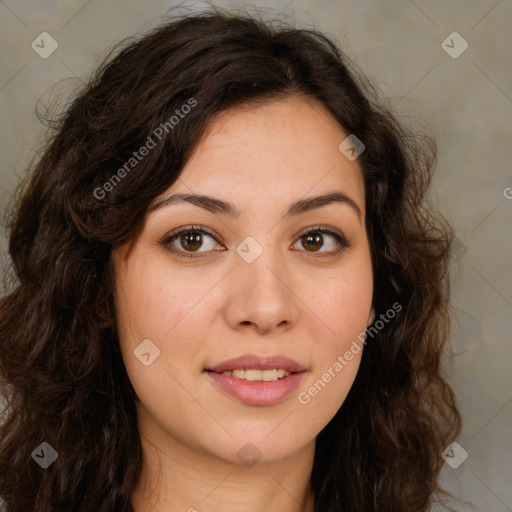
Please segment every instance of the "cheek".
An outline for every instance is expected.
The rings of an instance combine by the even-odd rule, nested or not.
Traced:
[[[311,374],[301,387],[297,395],[298,407],[301,408],[303,425],[308,424],[315,431],[321,431],[331,420],[343,404],[351,389],[359,369],[363,348],[363,344],[358,339],[347,336],[340,336],[336,343],[322,345],[318,350],[316,360]]]
[[[194,310],[197,305],[211,287],[210,280],[206,279],[188,279],[186,272],[179,274],[170,271],[170,267],[153,262],[139,263],[134,263],[128,273],[124,276],[117,288],[117,295],[118,315],[121,331],[126,333],[132,338],[153,338],[162,340],[169,337],[180,325],[184,321],[190,322],[190,318],[194,317]]]
[[[192,279],[186,272],[172,272],[165,266],[156,261],[133,261],[130,270],[122,276],[116,289],[116,306],[118,310],[118,320],[120,343],[125,366],[131,381],[141,400],[151,403],[164,387],[167,393],[179,392],[179,387],[173,377],[183,383],[193,373],[197,372],[197,355],[204,341],[200,335],[208,330],[204,325],[209,316],[205,310],[208,306],[208,292],[219,279],[215,276],[206,276]],[[146,367],[136,354],[148,353],[140,347],[148,347],[150,354],[149,359],[155,361]]]
[[[349,339],[357,338],[358,335],[366,329],[369,320],[372,298],[372,287],[363,287],[360,283],[356,288],[349,288],[341,287],[333,290],[332,297],[332,305],[329,311],[329,319],[332,325],[332,329],[336,334],[336,344],[340,350],[346,344]]]
[[[324,280],[318,281],[314,292],[309,294],[307,303],[311,310],[315,314],[322,325],[321,332],[326,334],[322,336],[328,352],[331,345],[334,350],[341,350],[362,332],[366,329],[369,319],[372,303],[373,287],[371,269],[367,272],[345,272],[337,278],[329,276]]]
[[[317,318],[316,325],[314,365],[312,373],[301,388],[298,400],[301,405],[319,417],[319,424],[328,422],[342,405],[352,386],[359,368],[364,346],[363,341],[366,328],[369,321],[373,291],[373,278],[370,259],[363,254],[355,257],[339,272],[337,279],[330,275],[328,279],[320,280],[308,303]]]
[[[181,388],[177,382],[183,382],[190,371],[190,365],[198,348],[193,336],[187,334],[193,334],[193,326],[198,326],[200,321],[194,306],[206,292],[175,278],[171,281],[169,276],[164,276],[162,272],[147,270],[138,272],[135,264],[132,273],[125,276],[122,285],[118,289],[119,294],[117,302],[120,345],[126,371],[140,401],[157,415],[162,403],[178,402],[184,398]],[[144,354],[149,354],[144,362]]]

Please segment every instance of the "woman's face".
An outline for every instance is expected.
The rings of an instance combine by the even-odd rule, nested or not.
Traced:
[[[146,436],[240,465],[251,457],[269,462],[282,459],[311,443],[341,407],[357,374],[361,356],[359,337],[373,319],[372,303],[373,281],[369,245],[365,228],[364,182],[358,160],[350,160],[337,148],[347,136],[322,106],[311,99],[293,97],[254,109],[226,111],[214,121],[176,183],[154,202],[180,193],[209,196],[217,201],[175,200],[150,212],[140,237],[129,252],[122,248],[114,254],[116,265],[116,303],[121,349],[128,374],[139,399],[139,421]],[[262,373],[249,371],[232,376],[208,371],[229,360],[249,355],[262,358],[226,364],[230,369],[271,369]],[[305,370],[274,382],[283,374],[271,368],[292,369],[280,356],[292,359]],[[309,202],[313,197],[336,193],[349,200]],[[173,238],[170,234],[184,227],[192,231]],[[229,202],[238,215],[220,206]],[[347,240],[348,248],[338,241],[336,234]]]

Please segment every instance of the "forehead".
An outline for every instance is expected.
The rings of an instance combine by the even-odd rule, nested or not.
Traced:
[[[364,185],[361,167],[357,160],[351,161],[340,151],[339,145],[348,135],[322,103],[308,97],[290,96],[285,99],[272,101],[256,107],[250,104],[224,111],[211,122],[176,183],[166,192],[214,193],[236,203],[249,197],[265,199],[267,203],[285,201],[335,188],[352,195],[364,213]]]

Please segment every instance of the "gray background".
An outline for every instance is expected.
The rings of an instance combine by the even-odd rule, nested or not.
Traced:
[[[458,396],[464,420],[463,430],[457,441],[469,456],[456,470],[445,464],[442,473],[443,484],[468,504],[457,504],[457,510],[512,511],[512,385],[511,358],[512,298],[511,245],[512,188],[511,157],[512,78],[510,53],[512,49],[512,4],[510,0],[461,1],[362,0],[354,1],[300,0],[258,2],[258,8],[291,16],[298,26],[320,29],[335,38],[347,54],[356,59],[362,70],[378,85],[384,102],[396,109],[402,120],[435,137],[438,144],[438,163],[433,185],[438,205],[455,227],[460,246],[453,260],[452,304],[454,312],[453,346],[456,356],[445,370]],[[125,36],[136,35],[159,23],[166,11],[177,4],[171,1],[27,0],[0,0],[0,142],[2,159],[0,169],[0,206],[5,207],[45,131],[34,112],[37,99],[45,100],[49,87],[66,78],[73,78],[63,83],[67,88],[79,79],[86,79],[108,47]],[[58,49],[46,59],[41,58],[30,45],[45,30],[58,42]],[[455,30],[468,42],[468,49],[455,59],[443,49],[442,42]],[[201,2],[182,2],[182,6],[193,9],[205,7]],[[3,254],[6,247],[5,229],[2,223],[0,243]],[[219,7],[240,6],[245,4],[218,2]],[[460,49],[459,43],[445,43]]]

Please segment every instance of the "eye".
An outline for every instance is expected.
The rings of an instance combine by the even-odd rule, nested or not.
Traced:
[[[198,226],[188,226],[177,231],[169,233],[161,243],[170,251],[186,258],[201,257],[194,254],[200,252],[207,252],[213,248],[217,242],[213,234],[211,234],[203,228]],[[205,235],[211,242],[206,244],[206,249],[201,251],[198,249],[204,245]],[[178,249],[176,247],[177,244],[182,247]]]
[[[169,233],[160,243],[165,246],[167,250],[181,257],[187,258],[202,257],[199,253],[205,253],[213,250],[217,242],[216,236],[205,228],[200,226],[188,226]],[[338,255],[345,249],[351,246],[343,234],[335,232],[322,226],[315,226],[309,228],[301,233],[298,240],[294,245],[300,242],[307,252],[314,253],[319,253],[322,257]],[[327,245],[335,248],[325,251],[319,251],[325,244],[325,238],[326,236],[332,240]]]
[[[306,252],[318,252],[322,253],[322,256],[334,256],[339,254],[346,248],[351,247],[345,236],[340,233],[335,232],[322,226],[315,226],[306,229],[308,230],[299,235],[299,239],[296,243],[301,243],[302,247],[313,250],[306,250]],[[333,249],[325,251],[318,250],[325,245],[325,238],[326,234],[332,241],[326,245],[333,247]]]

